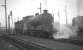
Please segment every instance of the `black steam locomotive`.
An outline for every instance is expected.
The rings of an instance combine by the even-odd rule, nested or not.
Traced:
[[[15,23],[15,29],[17,34],[21,34],[26,35],[26,34],[30,36],[43,37],[51,37],[51,36],[53,32],[53,27],[52,22],[53,24],[54,20],[53,16],[49,13],[48,14],[48,10],[43,10],[45,11],[41,14],[38,14],[38,13],[34,16],[27,16],[23,18],[24,19]]]

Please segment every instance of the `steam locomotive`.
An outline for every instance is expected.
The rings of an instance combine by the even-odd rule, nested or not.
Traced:
[[[21,34],[26,35],[40,37],[51,37],[51,36],[54,31],[53,32],[53,27],[52,23],[54,22],[54,18],[53,18],[52,14],[48,13],[48,10],[43,10],[45,11],[41,14],[36,13],[36,15],[34,16],[27,16],[22,18],[24,19],[15,23],[15,29],[17,34]]]

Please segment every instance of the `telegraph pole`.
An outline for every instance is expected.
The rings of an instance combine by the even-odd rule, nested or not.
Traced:
[[[5,0],[5,4],[4,5],[0,5],[0,6],[4,6],[5,10],[5,21],[6,33],[7,31],[7,7],[6,3],[7,5],[6,1],[7,0]]]
[[[60,13],[58,9],[58,15],[57,13],[58,17],[59,23],[60,21]]]
[[[66,24],[68,24],[67,21],[68,23],[67,18],[67,4],[65,7],[65,14],[66,20]]]
[[[8,15],[8,25],[9,29],[8,27],[9,30],[8,30],[10,33],[10,15]]]
[[[6,33],[7,31],[7,9],[6,0],[5,1],[5,6],[4,4],[5,8],[5,19],[6,29]]]
[[[40,3],[40,8],[38,8],[40,11],[40,15],[42,13],[42,9],[41,2]]]
[[[40,15],[41,13],[41,2],[40,4]]]

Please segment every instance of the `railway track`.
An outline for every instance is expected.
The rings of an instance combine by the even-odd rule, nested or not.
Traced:
[[[48,40],[44,39],[43,38],[41,39],[41,38],[35,38],[35,37],[26,37],[26,36],[20,36],[20,35],[19,36],[18,35],[4,35],[4,36],[2,36],[3,39],[8,42],[10,43],[21,50],[67,50],[65,48],[69,48],[70,50],[77,49],[77,50],[80,50],[81,47],[83,49],[82,47],[83,47],[83,45],[82,46],[80,46],[81,44],[83,44],[83,41],[81,41],[82,43],[80,43],[79,41],[76,41],[74,40],[74,41],[73,40],[51,40],[51,39],[47,39]],[[68,43],[70,43],[69,45]],[[75,44],[74,46],[73,44]],[[67,45],[68,47],[66,47]],[[55,41],[53,42],[53,41]],[[78,43],[76,44],[76,43]],[[78,45],[80,45],[78,46]],[[65,47],[63,48],[63,47]],[[72,49],[72,48],[74,48]],[[80,44],[79,44],[80,43]],[[72,44],[72,45],[71,44]],[[62,48],[62,49],[61,49]]]
[[[17,35],[18,36],[12,36],[16,38],[22,39],[25,38],[23,39],[28,39],[29,41],[29,38],[28,37],[32,38],[30,39],[36,39],[34,38],[39,39],[43,39],[43,41],[46,40],[50,41],[54,41],[66,43],[76,45],[82,47],[83,47],[83,40],[75,39],[51,39],[43,38],[39,38],[28,36],[24,36],[25,37],[21,36],[21,37]]]
[[[54,50],[46,47],[44,47],[39,45],[31,42],[26,42],[22,40],[17,38],[18,39],[14,38],[13,38],[7,35],[5,35],[1,37],[6,41],[10,43],[21,50]]]

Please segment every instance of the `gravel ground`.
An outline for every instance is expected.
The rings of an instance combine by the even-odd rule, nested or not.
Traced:
[[[4,40],[0,38],[0,50],[20,50],[14,46],[8,42],[7,42]]]
[[[51,49],[58,50],[83,50],[83,47],[76,45],[64,42],[58,42],[60,41],[46,39],[38,38],[27,36],[22,36],[18,35],[20,36],[13,36],[14,38],[18,38],[27,42],[27,41],[40,45]]]

